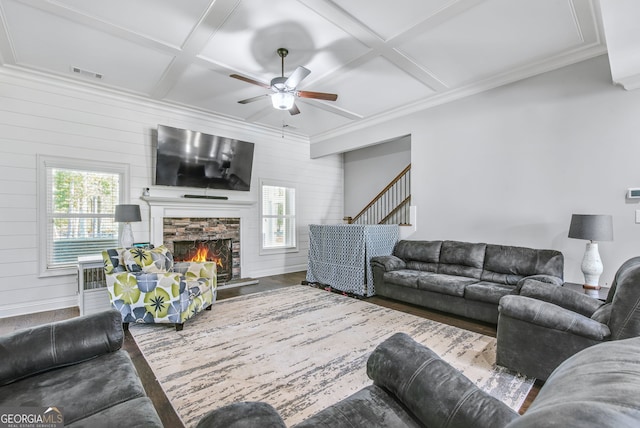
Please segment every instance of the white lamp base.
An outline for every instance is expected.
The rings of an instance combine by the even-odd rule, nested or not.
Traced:
[[[134,239],[133,233],[132,232],[131,225],[129,222],[125,222],[123,226],[120,239],[120,246],[123,248],[129,248],[133,247]]]
[[[598,291],[601,287],[599,285],[599,278],[603,271],[603,265],[598,250],[598,244],[594,242],[589,242],[586,244],[586,248],[581,267],[585,280],[583,287],[586,293],[590,295],[598,295]]]

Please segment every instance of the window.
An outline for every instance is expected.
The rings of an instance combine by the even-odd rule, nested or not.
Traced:
[[[123,191],[128,175],[126,167],[100,162],[84,161],[51,157],[39,157],[39,183],[40,195],[39,199],[40,227],[40,272],[42,276],[75,273],[78,256],[98,254],[104,249],[117,246],[118,238],[118,225],[114,220],[115,205],[124,199]]]
[[[280,183],[274,183],[263,181],[261,184],[261,234],[262,238],[261,249],[263,252],[297,251],[296,216],[296,190],[293,186]]]

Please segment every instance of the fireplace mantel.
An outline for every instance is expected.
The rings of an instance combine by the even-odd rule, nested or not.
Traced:
[[[240,218],[240,240],[242,241],[246,236],[245,229],[249,216],[254,217],[256,201],[238,200],[208,199],[173,197],[142,196],[141,199],[148,203],[149,208],[150,243],[156,246],[163,245],[163,219],[166,217],[187,217],[218,218]],[[241,251],[244,246],[241,242]]]
[[[224,208],[246,208],[256,204],[256,201],[246,200],[235,200],[196,198],[172,197],[160,197],[142,196],[141,199],[148,203],[151,207],[155,206],[172,207],[195,206],[213,206],[217,205],[224,206]]]

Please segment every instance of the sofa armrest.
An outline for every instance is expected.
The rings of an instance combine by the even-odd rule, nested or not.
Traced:
[[[562,286],[564,282],[562,278],[555,276],[543,274],[535,275],[528,276],[520,280],[518,284],[527,280],[533,280],[550,284],[558,286]]]
[[[5,385],[35,374],[56,368],[76,364],[115,351],[121,348],[124,338],[121,314],[115,309],[25,329],[0,337],[0,386]]]
[[[526,280],[520,290],[519,295],[545,301],[583,315],[590,318],[596,310],[605,303],[604,302],[584,294],[578,293],[570,289],[553,285],[543,282],[532,280]]]
[[[271,428],[286,428],[286,425],[275,409],[269,404],[261,402],[236,402],[208,412],[197,424],[195,428],[217,428],[221,427],[230,428],[248,428],[252,427]]]
[[[500,299],[499,308],[500,316],[506,316],[542,327],[570,333],[591,339],[602,341],[611,335],[610,331],[608,326],[585,316],[551,303],[533,298],[522,296],[507,295]]]
[[[432,428],[439,427],[486,427],[497,428],[505,426],[511,421],[518,418],[518,414],[503,403],[481,390],[457,370],[441,359],[431,350],[414,341],[404,333],[396,333],[378,346],[369,357],[367,364],[367,373],[374,383],[390,392],[425,425]]]
[[[386,255],[384,256],[378,256],[372,257],[370,261],[372,268],[379,267],[383,269],[386,272],[403,269],[407,267],[405,261],[393,255]]]

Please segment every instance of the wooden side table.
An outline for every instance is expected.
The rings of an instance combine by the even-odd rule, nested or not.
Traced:
[[[585,294],[585,292],[582,284],[569,282],[564,282],[563,287]],[[610,288],[606,287],[603,287],[598,290],[593,290],[598,292],[598,296],[590,294],[589,295],[598,299],[604,301],[605,301],[609,292]]]

